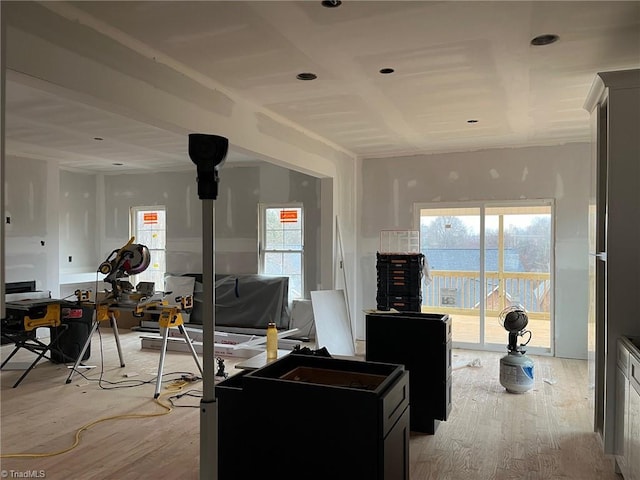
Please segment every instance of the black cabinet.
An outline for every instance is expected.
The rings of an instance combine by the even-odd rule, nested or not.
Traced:
[[[451,410],[451,319],[448,315],[412,312],[374,313],[366,315],[366,360],[402,364],[410,373],[410,426],[412,431],[433,434],[440,420],[446,420]]]
[[[248,460],[253,457],[252,452],[244,447],[247,440],[254,443],[258,440],[266,444],[268,437],[265,432],[256,430],[256,426],[252,425],[252,414],[245,399],[246,395],[243,390],[244,378],[249,371],[245,370],[230,377],[215,386],[215,390],[218,413],[218,457],[217,462],[219,479],[249,479],[249,469]]]
[[[218,427],[219,479],[250,479],[264,477],[286,479],[342,479],[365,478],[369,480],[407,480],[409,475],[409,375],[402,365],[290,354],[257,370],[229,378],[216,386],[219,422]]]

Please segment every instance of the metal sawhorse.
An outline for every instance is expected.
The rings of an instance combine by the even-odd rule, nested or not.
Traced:
[[[155,389],[154,399],[159,398],[162,380],[164,364],[167,347],[169,331],[170,328],[177,328],[188,346],[202,377],[203,371],[197,354],[189,336],[184,326],[184,322],[182,316],[180,307],[174,306],[162,306],[162,310],[160,314],[159,322],[159,326],[162,333],[162,344]],[[188,306],[192,300],[190,296],[183,299],[183,307],[186,301]]]
[[[71,382],[74,374],[78,369],[85,354],[90,345],[94,333],[98,330],[100,322],[109,321],[114,334],[116,344],[120,362],[120,367],[125,367],[125,364],[121,347],[117,323],[117,317],[119,313],[117,310],[114,310],[112,305],[104,304],[99,304],[94,309],[92,321],[92,327],[86,341],[73,366],[66,381],[67,384]]]

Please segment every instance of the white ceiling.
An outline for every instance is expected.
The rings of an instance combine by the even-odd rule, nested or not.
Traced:
[[[299,2],[43,2],[47,9],[74,17],[129,49],[156,53],[179,74],[210,81],[364,159],[449,151],[529,145],[545,145],[590,140],[589,116],[582,107],[596,72],[640,67],[640,2],[574,2],[344,1],[339,8],[324,8],[319,0]],[[151,125],[127,115],[51,90],[46,91],[8,74],[6,102],[6,152],[12,154],[57,161],[66,167],[98,171],[145,168],[166,169],[185,164],[184,132]],[[539,34],[558,34],[559,41],[549,46],[531,47],[530,40]],[[301,72],[313,72],[319,77],[313,81],[298,81],[295,75]],[[238,150],[231,153],[228,162],[253,160]],[[381,68],[395,68],[393,74],[379,74]],[[97,131],[103,140],[93,140]]]

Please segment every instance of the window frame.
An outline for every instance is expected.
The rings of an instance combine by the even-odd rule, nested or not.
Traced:
[[[305,269],[304,256],[305,234],[304,207],[302,203],[298,202],[273,203],[267,202],[258,204],[258,273],[262,275],[290,276],[286,274],[270,274],[265,272],[265,259],[266,253],[298,253],[300,256],[300,296],[293,296],[290,280],[288,295],[290,305],[292,300],[305,297]],[[301,245],[300,249],[272,248],[267,248],[267,211],[271,209],[279,209],[283,210],[290,209],[300,209],[300,219]]]
[[[157,271],[162,271],[162,280],[161,284],[155,283],[154,287],[155,291],[164,291],[164,277],[166,274],[167,236],[167,207],[164,205],[155,205],[151,206],[134,206],[130,207],[129,216],[129,224],[130,236],[135,237],[134,243],[140,243],[138,226],[137,223],[137,216],[138,212],[145,212],[164,211],[164,249],[154,248],[148,245],[145,245],[149,250],[152,265],[154,262],[154,257],[156,257],[152,252],[159,251],[164,252],[164,263],[163,268]],[[130,281],[134,286],[141,281],[147,281],[140,278],[142,277],[146,271],[139,274],[130,276]]]

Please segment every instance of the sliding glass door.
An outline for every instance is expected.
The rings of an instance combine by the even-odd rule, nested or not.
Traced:
[[[425,255],[429,270],[423,291],[423,311],[432,312],[445,312],[455,316],[452,325],[454,341],[472,345],[479,345],[481,341],[482,326],[480,321],[482,304],[481,282],[481,240],[480,231],[481,209],[477,207],[455,207],[451,208],[420,208],[420,236],[421,250]]]
[[[500,350],[506,345],[508,335],[499,322],[499,312],[511,305],[520,305],[527,311],[529,319],[528,329],[532,334],[528,349],[535,353],[552,353],[552,282],[553,260],[552,203],[548,201],[527,202],[458,204],[447,206],[422,204],[416,205],[416,222],[419,226],[421,247],[429,267],[423,290],[422,311],[448,313],[452,318],[454,345],[461,347]]]

